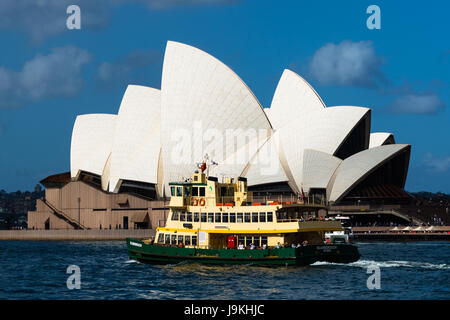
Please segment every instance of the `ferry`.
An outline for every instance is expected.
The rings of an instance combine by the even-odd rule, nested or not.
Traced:
[[[323,201],[307,197],[268,199],[253,199],[252,192],[247,192],[247,179],[243,177],[224,177],[220,183],[217,177],[209,176],[205,170],[207,166],[204,161],[193,174],[191,179],[169,183],[171,194],[168,217],[164,227],[157,228],[155,238],[143,240],[128,238],[126,240],[129,258],[143,263],[156,264],[176,264],[182,262],[195,262],[209,264],[249,264],[265,266],[279,266],[308,265],[320,261],[340,263],[350,263],[359,260],[360,256],[356,246],[346,243],[326,243],[325,232],[344,231],[340,221],[319,217],[319,211],[327,212]]]

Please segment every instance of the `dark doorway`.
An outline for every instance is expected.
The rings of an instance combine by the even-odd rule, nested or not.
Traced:
[[[50,219],[48,218],[45,222],[45,230],[49,230],[50,228]]]
[[[124,216],[123,219],[123,223],[124,229],[128,229],[128,216]]]

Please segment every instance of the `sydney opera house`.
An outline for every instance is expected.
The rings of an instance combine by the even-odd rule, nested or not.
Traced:
[[[70,172],[53,175],[40,181],[46,188],[46,198],[37,202],[37,210],[29,213],[29,228],[44,229],[86,228],[101,229],[153,228],[161,224],[167,212],[168,182],[188,179],[206,154],[217,164],[209,168],[209,175],[218,176],[246,177],[250,191],[259,196],[317,196],[333,206],[365,202],[378,203],[396,203],[408,198],[404,188],[408,169],[411,146],[407,144],[396,144],[392,133],[371,132],[371,109],[357,106],[326,106],[314,89],[302,77],[290,70],[284,70],[276,88],[270,108],[263,108],[251,90],[229,67],[205,52],[185,44],[168,41],[165,52],[162,73],[161,89],[132,85],[126,89],[117,114],[93,114],[79,115],[75,120],[71,141]]]

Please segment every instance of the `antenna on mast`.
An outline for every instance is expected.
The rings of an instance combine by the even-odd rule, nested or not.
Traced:
[[[209,177],[209,171],[210,167],[214,165],[218,165],[218,163],[211,159],[210,158],[208,154],[205,154],[203,161],[204,162],[198,163],[197,162],[197,166],[200,170],[201,169],[202,174],[206,169],[206,176]]]

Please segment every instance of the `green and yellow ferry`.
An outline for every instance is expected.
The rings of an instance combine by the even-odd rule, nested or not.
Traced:
[[[325,211],[325,204],[303,197],[281,201],[267,200],[255,202],[252,193],[247,191],[247,179],[239,176],[236,181],[232,178],[224,178],[222,182],[204,173],[205,166],[203,164],[201,172],[196,171],[191,179],[180,182],[169,183],[171,194],[168,217],[165,226],[157,228],[155,239],[142,240],[126,238],[129,258],[143,263],[158,264],[174,264],[185,261],[212,264],[249,264],[269,266],[308,265],[318,261],[345,263],[357,261],[360,256],[356,246],[346,243],[326,243],[324,237],[325,232],[342,231],[343,227],[339,221],[319,217],[319,211]]]

